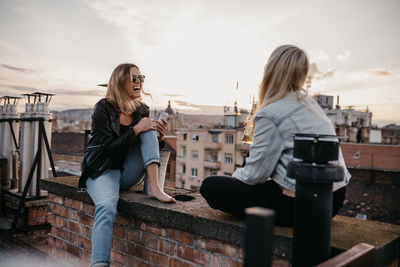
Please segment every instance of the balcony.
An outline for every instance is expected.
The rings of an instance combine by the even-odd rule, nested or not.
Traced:
[[[215,169],[220,169],[221,167],[221,162],[219,161],[213,161],[205,160],[204,163],[204,168]]]
[[[222,144],[220,143],[205,143],[204,145],[204,149],[207,150],[221,150],[222,146]]]

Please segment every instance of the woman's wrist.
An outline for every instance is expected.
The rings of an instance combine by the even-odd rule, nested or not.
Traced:
[[[140,134],[141,130],[140,126],[138,125],[140,124],[135,124],[137,125],[133,126],[133,130],[135,134],[136,135]]]

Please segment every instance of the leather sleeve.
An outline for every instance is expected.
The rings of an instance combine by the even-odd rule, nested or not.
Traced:
[[[111,118],[107,109],[106,105],[99,102],[95,106],[92,118],[92,126],[98,139],[104,150],[111,158],[116,154],[120,153],[121,150],[124,150],[135,144],[140,142],[139,138],[135,134],[131,126],[123,135],[119,136],[115,133],[111,127]]]

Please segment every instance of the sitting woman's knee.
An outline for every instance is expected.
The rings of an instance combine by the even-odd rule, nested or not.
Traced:
[[[204,179],[200,187],[200,190],[199,190],[202,196],[205,197],[209,191],[210,189],[211,180],[210,178],[212,177],[208,177]]]

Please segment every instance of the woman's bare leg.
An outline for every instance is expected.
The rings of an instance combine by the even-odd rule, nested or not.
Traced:
[[[147,171],[149,182],[149,189],[148,193],[149,197],[155,198],[161,202],[176,203],[176,200],[172,197],[165,193],[160,187],[158,181],[158,168],[159,168],[157,163],[152,163],[147,166]]]

